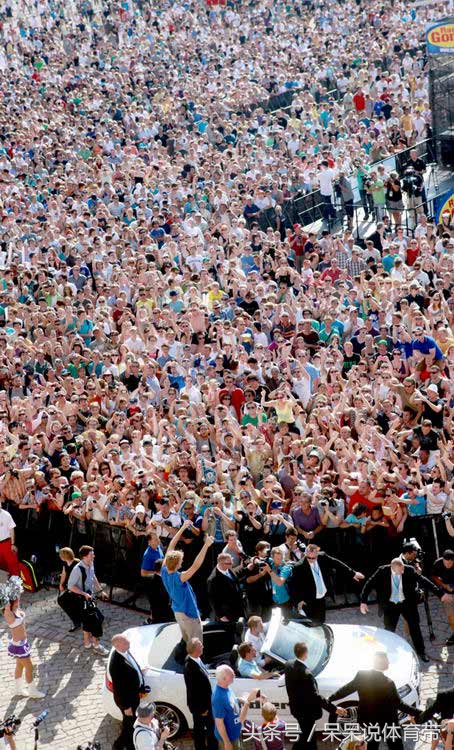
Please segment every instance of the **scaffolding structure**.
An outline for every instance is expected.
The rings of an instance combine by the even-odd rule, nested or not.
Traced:
[[[445,45],[437,52],[433,52],[429,37],[432,27],[428,31],[428,45],[429,87],[430,105],[432,113],[433,133],[437,147],[437,160],[447,166],[454,166],[454,40],[451,46]],[[452,29],[451,34],[454,34],[454,16],[443,19],[437,23],[443,23],[445,28]]]

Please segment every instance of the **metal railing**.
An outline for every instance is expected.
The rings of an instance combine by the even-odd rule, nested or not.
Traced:
[[[286,200],[281,206],[283,223],[287,228],[298,222],[309,232],[317,222],[325,219],[326,205],[318,189]],[[395,171],[401,174],[409,160],[409,152],[414,148],[417,152],[417,156],[424,159],[428,163],[433,164],[435,160],[435,138],[427,138],[412,146],[390,155],[383,159],[368,165],[376,170],[382,165],[389,171]],[[417,215],[422,212],[433,215],[433,204],[434,196],[429,200],[423,199],[416,205],[412,200],[401,213],[402,217],[401,225],[410,233],[417,223]],[[358,240],[360,237],[360,226],[362,222],[360,213],[365,207],[356,184],[352,184],[354,197],[353,212],[353,224]],[[326,227],[334,231],[341,229],[347,218],[347,212],[341,200],[336,197],[334,207],[336,211],[336,217],[326,222]],[[276,229],[279,225],[279,218],[274,208],[263,210],[256,221],[264,232],[269,227]],[[377,210],[371,202],[368,207],[373,218],[377,221],[381,216],[381,210]],[[383,213],[389,216],[389,210],[385,207]]]
[[[147,544],[145,536],[136,536],[129,530],[105,522],[91,521],[78,522],[59,512],[41,511],[38,515],[35,511],[19,510],[13,503],[7,502],[5,506],[13,516],[17,525],[16,534],[20,558],[28,561],[34,555],[46,581],[53,582],[61,568],[58,551],[63,546],[70,546],[76,554],[83,543],[95,547],[97,578],[107,584],[110,602],[144,611],[143,607],[137,606],[137,601],[146,599],[146,581],[140,577],[141,561]],[[372,534],[358,535],[355,529],[331,529],[327,528],[316,539],[324,550],[343,560],[356,569],[368,575],[379,565],[389,561],[394,555],[400,553],[403,535],[395,538],[389,537],[386,545],[377,542]],[[404,530],[405,537],[416,537],[425,552],[425,565],[430,566],[444,548],[449,545],[449,538],[444,519],[439,514],[408,518]],[[351,595],[356,602],[357,588],[346,588],[344,580],[333,579],[334,595],[330,607],[346,606],[351,603]],[[198,585],[204,587],[206,578],[216,563],[214,549],[212,556],[208,559]]]

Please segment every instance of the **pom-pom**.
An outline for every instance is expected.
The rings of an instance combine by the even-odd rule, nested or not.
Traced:
[[[18,576],[13,576],[5,583],[0,586],[0,606],[2,609],[6,607],[6,605],[18,599],[23,591],[23,586],[22,581]]]

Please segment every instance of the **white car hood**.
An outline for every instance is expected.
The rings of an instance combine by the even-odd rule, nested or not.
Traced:
[[[395,682],[397,689],[407,684],[416,687],[419,683],[419,664],[413,648],[402,638],[394,633],[371,626],[353,625],[330,625],[334,635],[334,643],[330,658],[325,668],[317,676],[317,681],[322,691],[325,686],[332,693],[354,677],[359,669],[371,669],[374,653],[379,650],[386,651],[391,665],[386,675]]]

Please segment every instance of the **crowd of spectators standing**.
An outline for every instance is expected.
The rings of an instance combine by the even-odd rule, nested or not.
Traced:
[[[405,3],[363,2],[279,3],[229,2],[220,8],[202,3],[11,2],[1,6],[0,216],[0,494],[19,527],[52,528],[52,543],[63,544],[67,517],[82,543],[89,520],[126,528],[130,537],[150,535],[149,548],[165,548],[186,520],[191,520],[179,542],[189,563],[198,555],[206,531],[213,539],[214,561],[227,545],[236,566],[260,553],[260,544],[282,548],[284,559],[301,554],[299,544],[312,542],[339,553],[339,538],[353,542],[342,555],[355,567],[360,556],[375,566],[407,536],[419,536],[419,516],[452,511],[453,233],[449,214],[437,226],[418,203],[415,232],[407,233],[398,224],[403,209],[399,178],[373,162],[426,138],[431,126],[421,40],[427,18],[424,8],[409,12]],[[355,176],[364,206],[380,221],[365,243],[357,244],[350,231],[310,233],[282,218],[283,201],[318,187],[329,208],[336,183],[348,204],[348,181]],[[261,102],[294,89],[291,108],[268,113]],[[258,218],[272,208],[274,224],[263,232]],[[441,531],[454,534],[448,517]],[[415,173],[424,172],[414,152]]]

